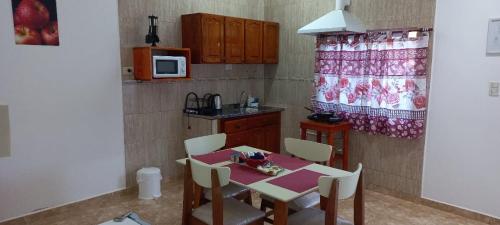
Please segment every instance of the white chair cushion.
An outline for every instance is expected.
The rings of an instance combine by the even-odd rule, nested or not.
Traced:
[[[224,198],[229,198],[234,197],[244,192],[250,190],[238,185],[233,184],[229,184],[221,188],[222,196]],[[204,195],[205,199],[212,201],[212,189],[204,189]]]
[[[288,203],[288,207],[293,210],[297,212],[307,208],[310,208],[316,206],[321,203],[320,202],[320,194],[317,192],[313,192],[308,194],[294,200]],[[275,202],[275,199],[269,196],[263,195],[261,195],[261,198],[271,202]]]
[[[292,215],[288,218],[288,225],[324,225],[325,223],[325,212],[317,208],[309,208],[301,211]],[[337,220],[337,225],[354,225],[351,222],[342,218],[338,217]]]
[[[257,220],[261,219],[265,217],[265,213],[253,207],[241,202],[231,198],[223,199],[223,225],[244,225],[249,224]],[[209,225],[213,225],[212,208],[212,203],[209,203],[193,210],[192,216]]]

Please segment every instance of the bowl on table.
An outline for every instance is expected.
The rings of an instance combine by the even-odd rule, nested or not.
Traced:
[[[270,160],[270,154],[266,153],[260,153],[259,151],[258,155],[254,156],[249,156],[245,154],[243,157],[243,162],[244,160],[246,164],[251,167],[256,168],[259,166],[261,166],[268,163]]]

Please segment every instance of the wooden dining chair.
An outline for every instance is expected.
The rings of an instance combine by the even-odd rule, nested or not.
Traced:
[[[286,151],[296,157],[309,161],[326,165],[329,161],[332,153],[332,146],[315,142],[310,141],[291,138],[285,138],[285,147]],[[320,204],[320,194],[317,192],[313,192],[292,201],[288,203],[289,210],[290,214],[299,211],[303,209],[312,207],[316,206]],[[269,196],[261,195],[262,200],[261,205],[261,210],[265,212],[268,208],[270,209],[274,209],[274,199]],[[272,214],[272,210],[269,214],[268,215]],[[267,221],[271,221],[269,218]]]
[[[357,170],[348,176],[340,177],[323,176],[318,179],[319,190],[322,200],[321,209],[317,208],[308,208],[291,215],[288,219],[288,225],[354,225],[364,225],[364,209],[363,184],[362,165],[359,163]],[[338,199],[343,200],[351,197],[355,194],[354,203],[354,223],[338,216]]]
[[[265,213],[249,205],[232,198],[222,198],[222,188],[229,184],[231,170],[227,167],[214,167],[193,159],[187,159],[185,169],[184,189],[183,212],[182,225],[263,225],[264,221]],[[197,208],[193,209],[193,193],[192,189],[193,183],[212,190],[212,201]]]
[[[221,149],[226,145],[226,133],[217,134],[193,138],[184,141],[187,155],[190,159],[193,155],[194,156],[207,154]],[[223,198],[230,198],[232,197],[240,200],[244,200],[248,204],[252,204],[251,191],[243,187],[233,184],[229,184],[222,189],[222,194]],[[195,207],[197,207],[204,202],[213,200],[212,199],[211,189],[205,189],[195,185]]]

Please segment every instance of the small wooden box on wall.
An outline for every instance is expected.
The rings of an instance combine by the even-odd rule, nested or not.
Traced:
[[[197,64],[279,64],[279,24],[274,22],[262,21],[217,15],[202,13],[195,13],[197,14],[182,15],[182,44],[184,48],[190,48],[192,51],[192,63]]]
[[[188,48],[174,48],[152,47],[135,47],[133,51],[134,76],[136,80],[149,81],[154,80],[172,80],[191,79],[191,50]],[[163,78],[159,79],[153,78],[153,56],[182,56],[186,58],[186,77],[178,78]]]

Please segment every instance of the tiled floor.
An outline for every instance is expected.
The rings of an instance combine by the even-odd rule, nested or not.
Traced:
[[[163,187],[163,196],[157,200],[147,201],[138,200],[135,193],[115,195],[103,198],[90,200],[74,205],[69,206],[1,224],[0,225],[89,225],[95,225],[104,222],[129,211],[137,212],[142,218],[154,225],[175,225],[180,224],[181,219],[182,199],[182,194],[183,186],[181,180],[167,183]],[[459,216],[378,193],[370,191],[366,191],[366,225],[450,225],[487,225],[482,223]],[[352,200],[348,200],[341,203],[340,215],[348,219],[352,219]],[[254,198],[256,205],[260,204],[258,198]]]

